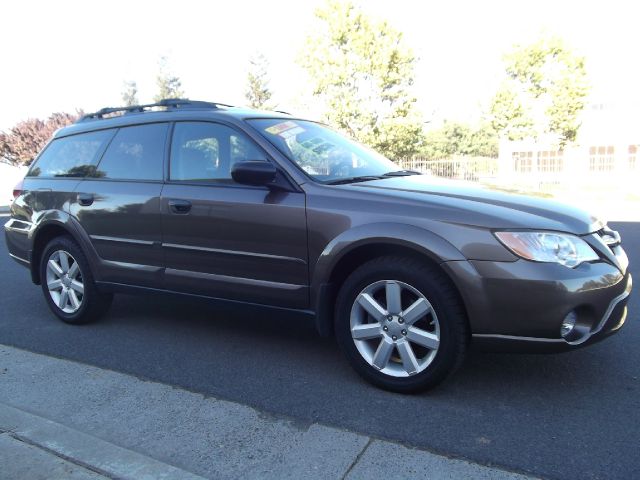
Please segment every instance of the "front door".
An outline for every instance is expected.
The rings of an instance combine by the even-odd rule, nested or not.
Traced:
[[[243,133],[226,125],[210,122],[177,122],[174,128],[171,150],[169,180],[164,187],[161,200],[163,237],[162,244],[166,263],[165,284],[169,289],[228,299],[296,308],[308,307],[308,282],[305,198],[301,192],[272,191],[265,187],[255,187],[237,184],[231,179],[230,170],[234,162],[245,160],[269,160],[265,152]]]

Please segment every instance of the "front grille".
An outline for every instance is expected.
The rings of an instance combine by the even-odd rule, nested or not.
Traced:
[[[605,226],[605,227],[596,232],[602,242],[615,257],[616,266],[620,268],[623,273],[625,273],[629,264],[628,258],[621,245],[621,237],[619,233]]]
[[[596,232],[601,238],[603,242],[613,251],[614,247],[621,245],[621,238],[620,234],[616,231],[612,230],[607,227],[605,227]]]

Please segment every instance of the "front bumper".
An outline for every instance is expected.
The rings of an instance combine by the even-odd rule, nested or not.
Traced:
[[[632,288],[631,274],[607,262],[586,263],[572,269],[556,264],[539,263],[522,260],[513,262],[470,261],[443,263],[457,285],[466,306],[472,333],[472,344],[479,349],[495,351],[524,352],[558,352],[567,351],[594,343],[619,330],[626,320],[628,298]],[[563,339],[560,333],[562,322],[571,311],[576,313],[581,331],[580,335],[569,340]]]

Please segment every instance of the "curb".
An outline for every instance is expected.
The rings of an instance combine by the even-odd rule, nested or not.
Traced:
[[[399,480],[427,478],[438,480],[465,478],[489,480],[531,480],[536,477],[446,456],[318,423],[298,424],[294,418],[274,416],[246,405],[212,397],[114,371],[0,344],[0,435],[36,448],[49,456],[49,464],[56,458],[109,478],[140,479],[230,479],[283,480],[316,479],[354,480],[368,478]],[[36,463],[25,454],[18,462],[27,466]],[[24,475],[7,478],[22,479]]]
[[[204,480],[204,478],[138,453],[120,447],[92,436],[5,404],[0,402],[0,429],[15,439],[36,447],[72,463],[110,478],[138,480],[154,479],[171,480]]]

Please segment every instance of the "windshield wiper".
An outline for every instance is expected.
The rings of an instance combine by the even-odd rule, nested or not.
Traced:
[[[368,175],[338,178],[324,183],[332,185],[345,184],[368,181],[372,180],[376,180],[394,177],[398,177],[416,175],[421,175],[421,173],[416,171],[408,170],[399,170],[385,173],[381,175]]]
[[[421,173],[416,171],[410,170],[400,170],[398,171],[394,171],[383,174],[384,177],[395,177],[406,176],[417,175],[421,175]]]
[[[334,185],[354,183],[381,179],[386,178],[383,176],[365,175],[367,176],[359,176],[339,178],[329,181],[325,182],[325,184]]]

